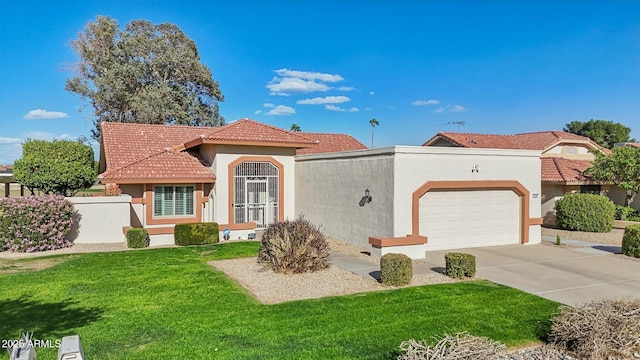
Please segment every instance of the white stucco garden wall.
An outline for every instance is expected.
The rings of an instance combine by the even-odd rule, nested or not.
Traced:
[[[80,216],[79,226],[77,230],[77,236],[73,241],[78,244],[83,243],[87,244],[102,243],[120,243],[126,241],[126,237],[123,233],[123,226],[130,226],[130,210],[131,196],[127,195],[121,195],[119,196],[81,197],[72,197],[66,198],[73,203]]]
[[[541,218],[540,152],[526,150],[478,149],[405,146],[325,154],[296,156],[296,213],[303,213],[314,223],[321,224],[328,235],[359,245],[368,246],[368,237],[403,237],[412,233],[412,197],[414,192],[427,181],[461,181],[512,180],[520,182],[529,192],[529,218]],[[539,243],[541,230],[539,225],[529,226],[529,243]],[[358,202],[364,194],[365,189],[369,189],[373,201],[360,208]],[[479,172],[472,172],[473,165],[478,165]]]

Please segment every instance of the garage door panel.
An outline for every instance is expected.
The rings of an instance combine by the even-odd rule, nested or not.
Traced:
[[[510,244],[516,244],[520,242],[520,198],[513,190],[433,190],[426,193],[420,198],[419,207],[420,234],[428,237],[428,245],[431,250]]]

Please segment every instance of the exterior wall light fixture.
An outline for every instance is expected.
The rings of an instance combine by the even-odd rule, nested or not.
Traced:
[[[480,170],[480,168],[478,164],[474,164],[472,167],[472,168],[471,172],[474,173],[478,173]]]
[[[363,207],[363,206],[372,201],[372,196],[371,198],[369,189],[366,189],[364,195],[359,202],[359,206]]]

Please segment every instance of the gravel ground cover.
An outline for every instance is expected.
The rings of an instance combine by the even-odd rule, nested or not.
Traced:
[[[542,227],[542,236],[549,236],[555,239],[556,235],[560,235],[561,239],[576,240],[616,246],[620,246],[621,244],[624,233],[624,229],[614,229],[607,233],[595,233],[589,232],[571,231],[552,228]]]
[[[327,269],[310,273],[287,275],[275,273],[258,264],[256,257],[213,261],[208,263],[213,266],[240,284],[262,303],[271,304],[297,300],[343,295],[396,288],[383,285],[372,278],[368,279],[332,265]],[[366,255],[368,249],[333,239],[329,239],[331,251],[353,256],[378,264],[379,260]],[[455,280],[435,272],[430,274],[415,275],[410,286],[455,282]]]

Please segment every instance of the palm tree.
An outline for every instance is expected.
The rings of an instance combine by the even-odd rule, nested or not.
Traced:
[[[300,126],[295,123],[293,123],[290,128],[290,131],[295,132],[301,132],[301,130]]]
[[[374,118],[372,118],[369,122],[372,127],[372,133],[371,148],[375,147],[374,146],[374,132],[375,126],[377,126],[379,125],[379,121]]]

